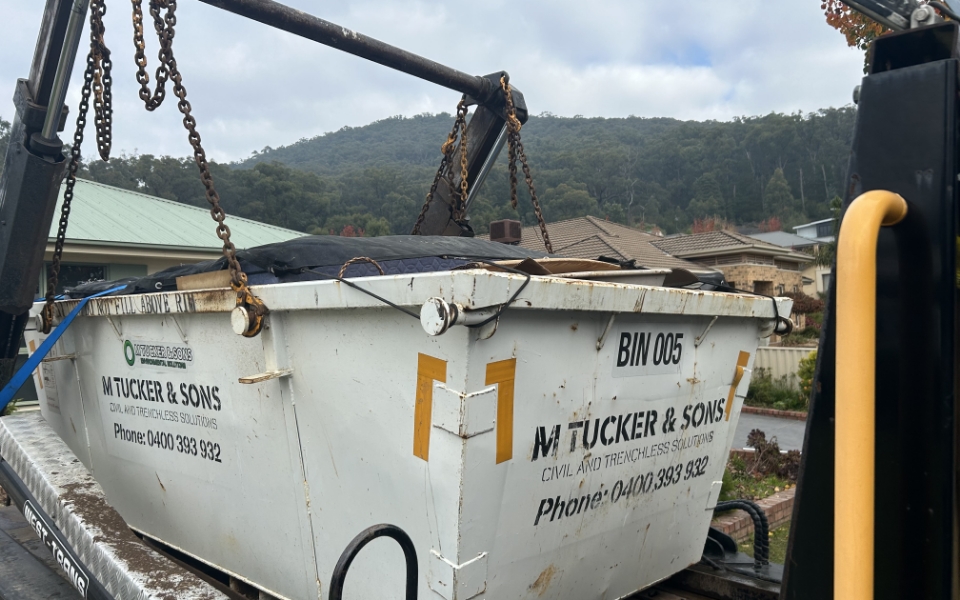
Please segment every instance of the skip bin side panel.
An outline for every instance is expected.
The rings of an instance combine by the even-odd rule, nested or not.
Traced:
[[[743,319],[720,319],[699,348],[692,343],[711,320],[705,317],[625,316],[618,320],[601,352],[595,344],[607,321],[607,315],[532,310],[518,320],[505,316],[495,337],[471,344],[469,389],[483,382],[485,364],[515,356],[516,363],[513,459],[499,464],[494,460],[495,435],[467,439],[465,460],[460,562],[487,553],[488,579],[484,598],[616,598],[648,586],[698,560],[712,513],[705,508],[712,482],[721,478],[736,413],[726,420],[726,403],[740,351],[754,353],[758,341],[756,323]],[[672,365],[653,365],[652,355],[633,363],[621,353],[620,334],[631,334],[630,352],[634,334],[673,335],[683,334]],[[615,371],[625,357],[627,375]]]
[[[291,312],[286,315],[288,352],[296,373],[291,380],[296,398],[303,456],[311,492],[311,518],[318,569],[323,586],[328,588],[333,568],[348,543],[365,528],[382,522],[400,526],[414,541],[418,556],[421,598],[437,598],[431,587],[441,586],[431,579],[432,550],[445,559],[456,555],[463,439],[450,431],[460,412],[450,407],[459,400],[465,377],[465,338],[470,331],[460,327],[434,339],[425,334],[419,322],[391,308],[325,310],[321,313]],[[376,540],[357,556],[346,579],[344,597],[390,598],[404,588],[404,562],[398,546],[389,540]],[[418,386],[423,401],[428,390],[431,404],[420,425],[421,445],[415,447]]]
[[[78,358],[93,469],[109,500],[131,527],[284,598],[316,597],[315,576],[303,569],[304,540],[297,515],[304,500],[299,465],[291,463],[284,402],[276,379],[255,385],[239,385],[237,375],[264,372],[262,340],[236,337],[222,314],[168,316],[155,315],[114,317],[117,328],[101,318],[80,318],[73,326],[81,347]],[[78,403],[80,398],[61,396],[61,404]]]
[[[70,359],[43,361],[34,374],[34,382],[42,414],[45,419],[86,467],[90,468],[90,456],[86,433],[86,426],[82,405],[78,402],[61,405],[60,397],[65,394],[70,397],[79,395],[77,366],[74,361]],[[77,344],[74,332],[70,328],[54,346],[47,359],[77,354]],[[31,318],[24,333],[25,342],[31,355],[48,336],[36,329],[36,318]]]

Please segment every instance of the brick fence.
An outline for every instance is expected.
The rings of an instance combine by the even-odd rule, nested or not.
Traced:
[[[796,486],[755,502],[765,511],[771,531],[790,520],[792,515]],[[752,539],[754,534],[754,526],[752,518],[745,512],[740,510],[727,512],[715,518],[711,525],[729,535],[739,543]]]

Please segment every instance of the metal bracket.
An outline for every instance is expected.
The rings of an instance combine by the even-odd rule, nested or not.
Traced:
[[[694,345],[695,347],[699,347],[711,329],[718,319],[718,316],[714,316],[701,335],[695,338]]]
[[[188,339],[186,334],[183,328],[175,315],[169,315],[175,325],[181,338],[184,343],[188,343]]]
[[[69,354],[59,355],[55,356],[51,356],[44,358],[41,362],[45,363],[58,361],[63,360],[75,360],[77,354],[71,353]]]
[[[284,377],[292,376],[294,369],[292,368],[283,368],[254,375],[241,377],[237,380],[242,384],[253,384]]]
[[[122,322],[120,322],[118,318],[116,323],[110,316],[105,316],[106,320],[110,323],[114,330],[119,340],[123,343],[122,326]]]
[[[612,313],[609,318],[604,330],[601,335],[597,340],[596,347],[598,351],[602,349],[605,343],[606,338],[614,323],[616,317],[616,313]]]

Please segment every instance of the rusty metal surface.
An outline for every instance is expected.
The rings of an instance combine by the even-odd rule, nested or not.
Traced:
[[[619,313],[706,315],[773,319],[773,302],[768,298],[750,295],[621,284],[607,282],[535,276],[510,309],[596,311]],[[350,280],[402,306],[419,308],[438,286],[443,292],[443,298],[471,309],[503,303],[524,282],[524,277],[481,270],[360,278]],[[169,292],[100,298],[91,300],[80,317],[230,312],[235,307],[235,296],[230,290],[215,289],[183,292]],[[291,311],[336,308],[368,308],[385,306],[377,300],[335,281],[319,281],[257,286],[250,288],[275,311]],[[56,313],[59,319],[66,315],[79,300],[56,302]],[[781,297],[777,301],[778,315],[789,315],[792,301]]]

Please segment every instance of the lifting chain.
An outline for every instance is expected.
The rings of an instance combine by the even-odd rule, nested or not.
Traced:
[[[553,250],[532,178],[528,163],[520,137],[520,130],[522,125],[517,118],[508,76],[504,74],[499,81],[505,97],[508,134],[508,164],[510,176],[511,204],[514,209],[518,208],[517,193],[517,173],[516,162],[519,157],[535,213],[547,252],[552,254]]]
[[[455,122],[447,139],[441,147],[442,159],[439,167],[411,233],[411,235],[420,235],[420,229],[440,181],[445,180],[452,192],[456,187],[453,183],[453,173],[452,169],[454,150],[458,137],[461,141],[460,148],[460,156],[461,178],[459,186],[459,200],[453,208],[452,219],[457,222],[461,221],[466,208],[466,202],[468,189],[467,168],[466,119],[467,111],[466,96],[463,96],[457,105]]]
[[[224,222],[226,214],[220,205],[220,198],[215,186],[192,112],[172,48],[176,22],[177,0],[151,0],[149,5],[160,47],[158,56],[160,63],[156,72],[156,91],[151,94],[144,47],[142,0],[131,0],[133,8],[135,59],[138,68],[136,77],[141,86],[139,95],[148,111],[152,111],[161,105],[165,97],[165,85],[168,79],[173,82],[173,90],[178,100],[177,107],[183,116],[183,124],[188,133],[188,140],[192,147],[212,217],[217,224],[216,232],[223,245],[222,251],[231,273],[231,286],[237,295],[234,319],[235,330],[246,337],[254,337],[261,331],[264,316],[268,313],[266,305],[251,293],[247,285],[247,278],[236,257],[236,248],[230,238],[231,230]],[[161,15],[161,9],[165,9],[165,14]]]
[[[110,52],[105,45],[103,36],[105,31],[102,19],[107,9],[102,0],[90,0],[90,48],[87,57],[73,143],[71,149],[65,188],[54,251],[50,267],[42,317],[42,331],[46,334],[51,331],[53,320],[53,312],[66,233],[81,155],[81,151],[90,97],[94,94],[95,123],[98,148],[101,158],[107,161],[110,152],[112,123],[111,70]]]
[[[264,316],[268,313],[267,306],[248,289],[246,276],[236,257],[236,248],[230,238],[230,229],[224,222],[226,214],[220,205],[220,198],[215,186],[187,96],[172,48],[176,22],[176,0],[149,0],[149,8],[160,45],[155,92],[150,91],[144,40],[142,0],[131,0],[133,9],[135,61],[138,68],[136,77],[140,87],[139,95],[148,111],[153,111],[161,105],[165,97],[165,85],[168,80],[173,82],[174,92],[178,99],[177,107],[181,113],[208,202],[211,206],[210,213],[216,224],[217,237],[223,242],[223,253],[231,274],[231,287],[238,296],[232,319],[235,331],[247,337],[255,337],[262,330]],[[91,47],[78,119],[57,243],[44,312],[44,329],[48,333],[52,319],[52,306],[67,220],[80,158],[79,148],[82,140],[91,86],[95,95],[94,103],[96,118],[98,147],[103,160],[108,160],[111,140],[110,127],[112,123],[109,51],[104,44],[102,16],[105,12],[104,0],[91,0]]]

